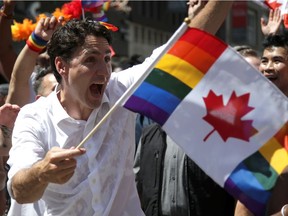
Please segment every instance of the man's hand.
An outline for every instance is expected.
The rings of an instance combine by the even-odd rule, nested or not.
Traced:
[[[81,155],[85,153],[85,149],[82,148],[78,149],[73,148],[69,149],[64,149],[57,147],[53,147],[46,155],[44,159],[38,163],[37,164],[37,168],[39,172],[39,181],[42,183],[52,183],[63,184],[67,182],[73,176],[76,166],[76,161],[75,157]]]
[[[57,28],[63,24],[64,19],[61,15],[58,20],[53,16],[51,17],[41,18],[38,22],[35,29],[35,34],[43,39],[43,40],[48,41],[49,41],[52,35]]]
[[[0,125],[3,125],[10,129],[12,129],[14,125],[14,123],[18,114],[20,110],[20,107],[17,105],[7,103],[0,107]]]
[[[189,0],[189,2],[187,2],[188,8],[188,17],[191,19],[196,16],[199,12],[205,5],[207,2],[207,0]]]
[[[11,145],[12,147],[11,138],[12,132],[16,118],[18,115],[19,110],[20,112],[20,108],[18,105],[14,105],[7,103],[0,107],[0,156],[8,156]]]
[[[82,155],[87,151],[83,148],[79,148],[64,149],[57,147],[52,147],[47,153],[44,159],[40,161],[35,163],[32,167],[20,170],[13,176],[12,181],[12,189],[13,195],[16,201],[21,204],[34,202],[40,199],[45,191],[49,183],[63,184],[69,181],[69,180],[73,175],[76,168],[76,161],[75,157]]]
[[[280,27],[282,21],[281,12],[279,8],[274,9],[276,10],[270,10],[268,21],[267,23],[264,19],[265,18],[261,18],[261,28],[262,32],[264,35],[265,36],[271,35],[275,35],[278,31]]]

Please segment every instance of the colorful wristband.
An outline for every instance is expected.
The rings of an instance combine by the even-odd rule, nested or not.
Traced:
[[[48,41],[46,41],[41,38],[34,33],[36,32],[32,32],[32,34],[31,34],[26,42],[26,43],[29,48],[30,49],[35,52],[40,52],[45,48]]]
[[[33,41],[37,44],[41,46],[46,46],[46,45],[48,41],[43,40],[42,38],[36,35],[34,31],[33,31],[31,35]]]

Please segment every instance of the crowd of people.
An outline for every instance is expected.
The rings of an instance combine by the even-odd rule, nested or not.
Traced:
[[[124,108],[118,107],[87,142],[81,148],[75,148],[103,117],[122,95],[144,72],[163,49],[165,45],[155,49],[151,56],[143,61],[133,61],[122,71],[117,67],[117,73],[112,72],[112,57],[110,46],[112,42],[111,32],[103,25],[88,18],[81,20],[73,19],[65,23],[63,18],[48,17],[40,19],[34,31],[19,54],[13,50],[11,32],[12,16],[16,2],[12,0],[3,0],[3,9],[0,18],[0,34],[4,43],[0,43],[0,61],[3,71],[2,76],[8,83],[0,87],[1,99],[0,110],[0,215],[21,216],[60,215],[121,215],[125,216],[196,215],[202,216],[215,215],[234,215],[238,216],[253,215],[242,203],[236,200],[210,178],[165,132],[159,125],[143,116],[134,114]],[[281,24],[280,10],[270,11],[268,21],[261,20],[262,31],[266,38],[263,44],[263,53],[259,58],[259,53],[245,44],[233,48],[282,91],[288,97],[288,38],[279,31]],[[201,29],[215,35],[225,19],[234,1],[209,0],[211,1],[189,0],[188,7],[189,26]],[[288,215],[287,171],[286,168],[276,184],[267,207],[267,215]]]

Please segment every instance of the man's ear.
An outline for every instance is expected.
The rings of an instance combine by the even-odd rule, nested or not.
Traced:
[[[60,57],[56,57],[55,60],[55,65],[58,72],[62,77],[65,76],[66,76],[66,72],[65,68],[66,66],[66,62]]]

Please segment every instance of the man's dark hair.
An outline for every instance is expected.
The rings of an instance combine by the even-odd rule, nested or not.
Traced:
[[[61,57],[64,61],[69,62],[77,48],[81,46],[85,43],[85,39],[88,35],[92,35],[96,37],[102,37],[106,39],[110,45],[112,41],[110,30],[109,30],[98,22],[88,18],[84,20],[73,19],[69,21],[63,26],[56,30],[52,36],[52,37],[48,43],[47,48],[48,55],[50,56],[50,60],[52,69],[58,83],[61,83],[61,77],[57,70],[54,62],[56,57]]]
[[[52,68],[50,67],[45,68],[43,67],[36,67],[35,74],[36,72],[35,79],[33,84],[33,88],[36,94],[39,94],[39,90],[40,90],[43,79],[43,77],[50,73],[53,74]]]
[[[286,49],[288,52],[288,37],[284,35],[280,35],[276,34],[278,35],[270,35],[265,38],[263,42],[263,47],[264,49],[272,47],[282,47]]]

